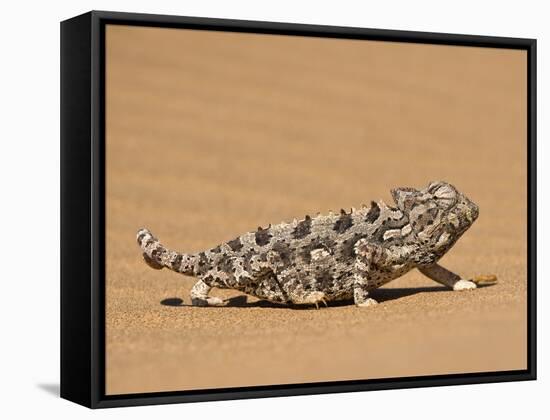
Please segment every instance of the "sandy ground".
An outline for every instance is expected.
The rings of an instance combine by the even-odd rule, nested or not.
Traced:
[[[106,390],[110,394],[519,369],[526,368],[526,54],[520,51],[390,43],[218,33],[147,28],[109,27],[107,31],[107,258]],[[450,181],[480,205],[480,218],[441,263],[466,278],[479,273],[497,273],[499,284],[471,292],[451,292],[414,271],[372,294],[381,304],[368,310],[340,304],[318,310],[279,307],[230,291],[214,290],[213,295],[233,298],[231,308],[196,308],[188,306],[193,279],[170,272],[150,270],[142,261],[134,236],[139,227],[149,227],[167,246],[186,252],[203,250],[259,226],[381,199],[391,202],[389,189],[396,186],[423,186],[436,178]]]

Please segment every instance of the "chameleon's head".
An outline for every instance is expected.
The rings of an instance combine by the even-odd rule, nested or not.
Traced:
[[[398,188],[391,191],[398,208],[408,216],[412,229],[420,241],[433,252],[441,255],[447,251],[456,241],[473,223],[479,215],[479,209],[477,205],[460,192],[451,184],[441,181],[436,181],[429,184],[426,188],[419,190],[412,188]]]

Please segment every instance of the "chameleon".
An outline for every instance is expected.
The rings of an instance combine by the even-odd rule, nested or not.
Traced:
[[[194,253],[181,253],[165,248],[149,230],[142,228],[137,233],[137,240],[146,264],[155,269],[167,268],[184,275],[195,276],[197,280],[190,292],[191,301],[193,306],[224,306],[228,302],[208,295],[213,287],[234,289],[263,300],[290,305],[314,305],[319,309],[319,303],[353,299],[354,304],[360,307],[368,307],[378,303],[368,293],[416,268],[431,279],[457,291],[475,289],[476,284],[459,276],[438,264],[438,260],[447,253],[479,216],[479,207],[452,185],[443,181],[436,181],[421,189],[406,187],[391,189],[391,195],[396,204],[388,205],[382,200],[337,214],[306,216],[302,219],[261,227],[205,251]]]

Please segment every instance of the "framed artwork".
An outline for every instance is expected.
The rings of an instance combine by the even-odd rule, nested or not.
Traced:
[[[93,11],[61,23],[61,397],[91,408],[525,380],[536,379],[535,312],[535,215],[536,40],[525,39]]]

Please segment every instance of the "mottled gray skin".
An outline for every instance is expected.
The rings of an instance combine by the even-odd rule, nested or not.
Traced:
[[[398,188],[391,191],[396,207],[386,205],[383,201],[347,213],[343,210],[337,215],[305,216],[304,220],[278,224],[250,232],[206,251],[195,254],[183,254],[166,249],[147,229],[138,230],[137,240],[142,250],[145,261],[153,268],[160,269],[165,267],[183,274],[195,276],[199,279],[191,291],[192,304],[202,306],[218,306],[226,304],[221,299],[207,296],[212,287],[233,289],[273,302],[317,305],[322,302],[351,299],[359,306],[369,306],[377,302],[367,296],[369,292],[416,268],[429,277],[456,290],[474,289],[475,285],[438,265],[437,261],[449,250],[478,217],[479,207],[447,182],[432,182],[424,189]]]

